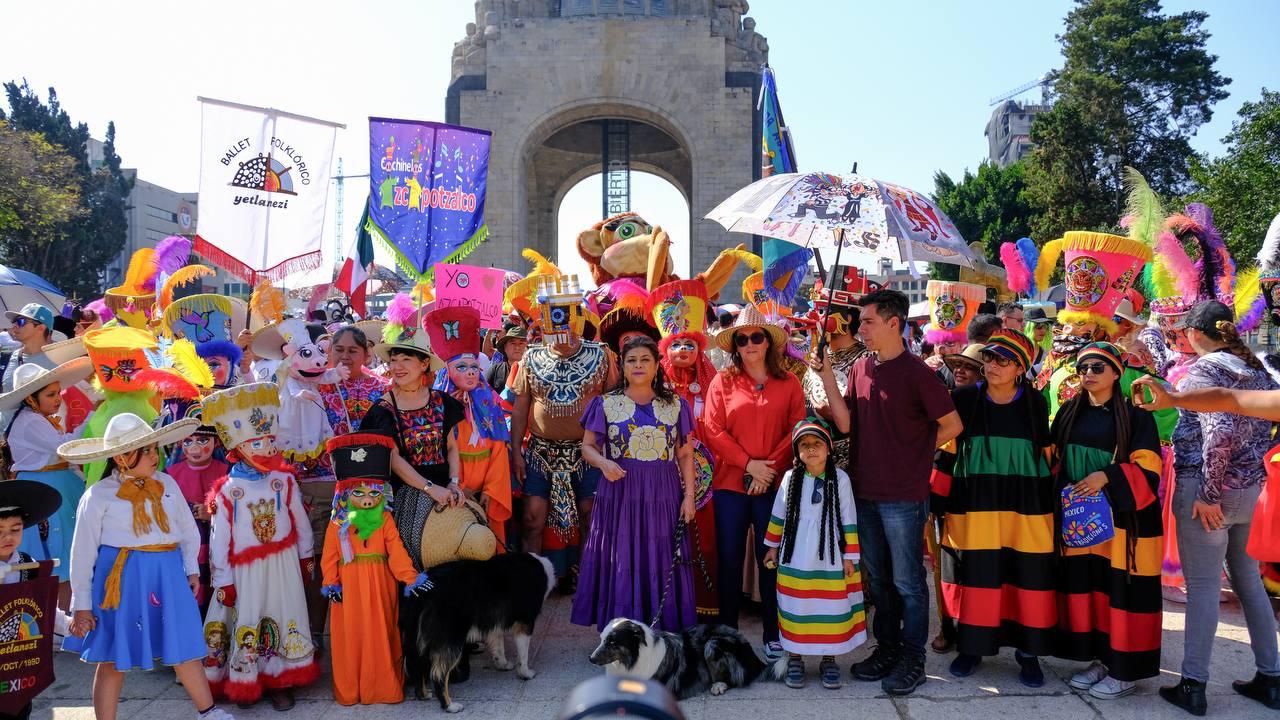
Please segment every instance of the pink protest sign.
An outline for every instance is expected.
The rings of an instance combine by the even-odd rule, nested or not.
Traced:
[[[502,326],[502,314],[504,270],[454,264],[435,264],[434,268],[436,308],[463,305],[474,307],[480,314],[482,328],[499,330]]]

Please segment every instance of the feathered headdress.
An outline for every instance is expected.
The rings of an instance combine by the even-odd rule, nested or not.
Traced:
[[[287,307],[287,303],[284,293],[273,285],[268,280],[264,280],[254,289],[250,297],[250,311],[259,317],[264,325],[282,321]]]
[[[186,265],[192,250],[192,240],[179,236],[169,236],[158,242],[150,261],[154,268],[150,281],[153,292],[158,282],[162,284]]]
[[[174,294],[176,290],[202,278],[211,277],[216,275],[215,271],[205,265],[193,264],[178,269],[169,275],[162,287],[158,300],[159,308],[162,313],[174,300]]]

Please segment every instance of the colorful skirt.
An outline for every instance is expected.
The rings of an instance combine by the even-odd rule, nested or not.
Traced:
[[[113,663],[118,671],[152,670],[157,663],[172,666],[204,657],[205,648],[200,629],[200,617],[195,598],[187,582],[181,551],[177,549],[156,552],[130,551],[120,571],[118,608],[102,609],[106,593],[106,585],[121,548],[103,545],[99,547],[93,578],[93,610],[97,626],[83,638],[67,636],[62,649],[78,653],[83,661],[93,663]]]
[[[673,549],[672,540],[683,494],[679,472],[674,462],[648,462],[623,459],[618,461],[627,474],[617,481],[602,480],[597,489],[588,537],[583,552],[570,621],[580,625],[595,625],[602,629],[614,618],[623,617],[648,623],[661,608],[658,625],[659,629],[675,632],[695,624],[697,619],[693,572],[687,561],[677,564],[672,575]],[[681,557],[686,561],[692,558],[689,537],[687,533],[682,542]]]
[[[85,480],[83,476],[71,469],[40,471],[19,471],[15,479],[41,482],[57,490],[62,498],[62,506],[45,522],[25,529],[19,550],[28,554],[36,561],[57,559],[61,563],[51,571],[63,581],[69,580],[71,544],[75,526],[77,508],[85,489]]]

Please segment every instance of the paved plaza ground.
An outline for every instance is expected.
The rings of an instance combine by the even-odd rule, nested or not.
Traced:
[[[1162,677],[1140,683],[1140,693],[1117,701],[1102,701],[1070,689],[1066,683],[1076,665],[1051,659],[1045,661],[1046,686],[1032,690],[1019,685],[1011,651],[987,661],[968,679],[955,679],[946,671],[952,656],[929,653],[927,683],[907,699],[890,699],[876,683],[861,683],[848,679],[841,690],[824,690],[816,679],[816,662],[810,662],[810,686],[794,691],[779,683],[764,683],[720,697],[697,697],[680,704],[688,720],[768,718],[772,720],[874,720],[904,718],[996,718],[1153,720],[1191,717],[1157,697],[1156,687],[1176,681],[1182,655],[1183,605],[1165,603]],[[601,672],[585,659],[596,643],[596,632],[568,623],[570,599],[553,596],[533,642],[531,664],[539,674],[530,682],[521,681],[512,673],[487,669],[487,656],[475,656],[472,680],[455,688],[454,697],[466,705],[460,720],[506,719],[537,720],[554,718],[573,686]],[[1253,664],[1240,608],[1233,600],[1222,605],[1209,690],[1210,718],[1280,718],[1280,714],[1233,693],[1230,680],[1253,676]],[[446,716],[434,701],[345,708],[333,703],[327,671],[320,682],[299,692],[297,708],[286,714],[277,713],[265,702],[250,710],[229,709],[242,719],[333,720],[355,718],[390,720]],[[178,720],[196,715],[168,669],[151,673],[132,673],[126,680],[120,718],[132,720]],[[38,699],[33,718],[63,720],[93,719],[91,696],[92,668],[63,652],[56,662],[58,681]],[[843,668],[868,653],[865,648],[840,659]],[[745,627],[749,637],[759,639],[759,622],[753,620]]]

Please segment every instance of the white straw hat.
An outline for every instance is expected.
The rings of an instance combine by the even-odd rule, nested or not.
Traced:
[[[91,361],[86,357],[80,357],[61,364],[52,371],[34,363],[24,363],[15,369],[13,378],[14,386],[13,390],[0,396],[0,410],[11,410],[20,406],[27,397],[53,383],[74,384],[89,377],[93,371]]]
[[[131,413],[123,413],[112,418],[108,423],[102,438],[84,439],[70,441],[60,446],[57,451],[60,457],[71,463],[84,464],[105,459],[155,444],[164,445],[172,444],[192,434],[202,421],[193,418],[180,420],[159,429],[154,429],[138,416]]]

